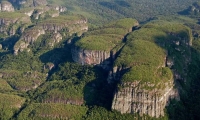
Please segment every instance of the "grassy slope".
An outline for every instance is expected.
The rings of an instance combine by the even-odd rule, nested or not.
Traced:
[[[137,25],[137,21],[135,19],[125,18],[127,19],[123,19],[113,22],[110,23],[97,30],[91,31],[93,32],[86,33],[85,37],[84,37],[77,42],[76,45],[77,46],[83,49],[92,50],[102,50],[109,51],[113,49],[116,46],[120,44],[122,44],[124,36],[129,32],[131,31],[133,26]]]
[[[88,108],[83,106],[79,106],[63,104],[58,104],[50,103],[52,104],[47,104],[33,103],[35,104],[31,104],[27,107],[19,114],[18,119],[18,120],[25,119],[41,119],[46,120],[54,118],[57,119],[71,119],[80,120],[86,113]]]
[[[10,119],[15,113],[16,112],[20,109],[22,105],[25,101],[25,99],[16,95],[6,94],[4,94],[0,93],[0,112],[1,110],[0,115],[0,119]]]
[[[191,30],[187,27],[183,25],[175,23],[173,23],[162,21],[154,21],[149,23],[148,23],[141,28],[140,30],[132,32],[128,37],[126,45],[115,62],[116,67],[117,66],[121,66],[131,68],[128,72],[123,75],[122,80],[124,82],[139,81],[142,83],[149,82],[155,84],[159,83],[162,81],[167,81],[172,80],[172,73],[170,69],[165,67],[161,68],[162,65],[165,64],[165,59],[166,53],[163,49],[163,48],[169,51],[173,51],[171,56],[177,56],[173,52],[177,50],[172,47],[173,41],[179,41],[183,43],[178,47],[183,47],[183,49],[187,49],[184,44],[184,38],[189,44],[191,41]],[[179,64],[183,65],[185,63],[181,61],[179,62],[175,61],[175,64]],[[178,67],[182,68],[183,70],[183,67],[179,66],[175,66],[175,68],[179,70]],[[173,35],[168,35],[171,34]],[[185,54],[187,53],[182,53]]]

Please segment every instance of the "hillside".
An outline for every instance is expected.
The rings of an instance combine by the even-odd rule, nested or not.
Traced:
[[[54,3],[66,6],[68,9],[74,13],[82,14],[85,16],[89,19],[90,23],[97,24],[101,24],[108,21],[115,20],[121,18],[129,17],[134,18],[141,22],[147,21],[148,20],[158,15],[171,15],[183,10],[193,3],[194,2],[196,2],[196,0],[181,0],[183,1],[177,0],[172,0],[167,2],[162,0],[163,1],[149,0],[139,0],[141,1],[135,0],[103,0],[105,1],[99,0],[88,0],[83,2],[82,0],[65,1],[61,0],[49,0],[50,3]]]
[[[47,120],[55,119],[94,120],[131,120],[136,119],[173,120],[181,119],[192,120],[200,119],[198,112],[200,107],[199,103],[200,97],[200,85],[199,81],[200,65],[200,44],[199,5],[198,1],[188,0],[174,0],[170,1],[146,0],[126,0],[122,1],[118,0],[89,0],[85,1],[77,0],[70,1],[58,0],[0,0],[0,112],[0,120],[44,119]],[[183,11],[188,14],[182,14]]]

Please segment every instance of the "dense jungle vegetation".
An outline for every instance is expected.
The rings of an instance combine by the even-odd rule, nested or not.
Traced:
[[[184,10],[194,2],[196,2],[196,0],[172,0],[168,1],[162,0],[139,0],[141,1],[135,0],[85,0],[84,1],[80,0],[66,1],[62,0],[47,0],[51,3],[54,3],[63,5],[67,6],[68,9],[74,13],[82,14],[88,18],[90,22],[91,23],[97,25],[113,20],[120,19],[118,18],[130,17],[134,18],[140,21],[141,22],[147,21],[153,18],[158,15],[172,15],[183,10]]]
[[[17,56],[13,54],[13,50],[14,44],[20,39],[20,32],[10,37],[0,34],[0,120],[9,120],[50,119],[98,120],[122,120],[145,119],[152,119],[165,120],[169,119],[176,120],[196,120],[200,119],[199,108],[200,110],[200,80],[199,76],[200,72],[200,33],[199,16],[198,11],[192,11],[191,6],[198,6],[195,0],[123,0],[46,0],[52,4],[57,4],[66,6],[67,10],[63,15],[81,14],[88,19],[89,31],[80,36],[76,34],[69,36],[66,35],[62,41],[58,43],[53,47],[49,47],[48,41],[51,41],[51,35],[42,35],[33,43],[27,48],[32,50],[20,52]],[[144,79],[144,82],[151,80],[155,82],[171,80],[173,76],[172,72],[167,66],[159,70],[153,66],[162,64],[162,59],[165,55],[167,51],[171,58],[175,59],[173,69],[185,78],[176,80],[176,87],[180,88],[180,101],[172,100],[165,110],[165,116],[159,118],[155,118],[145,115],[141,116],[137,114],[122,114],[119,112],[111,109],[113,94],[117,87],[118,82],[109,84],[107,83],[108,72],[98,66],[88,65],[83,65],[76,63],[72,60],[71,48],[75,45],[92,50],[95,49],[108,51],[118,46],[124,46],[113,65],[130,68],[128,73],[121,76],[123,82]],[[172,35],[168,35],[169,31],[173,31],[173,33],[177,33],[179,38],[189,37],[192,46],[188,47],[182,44],[178,47],[174,45],[172,39],[179,40]],[[129,24],[125,21],[134,22],[137,20],[142,24],[129,32]],[[58,18],[39,20],[29,26],[30,27],[36,23],[42,24],[42,22],[47,23]],[[14,14],[5,14],[0,12],[0,16],[7,17]],[[84,46],[88,41],[92,43],[86,46]],[[152,76],[151,72],[155,72],[156,76]],[[60,21],[65,21],[64,16]],[[181,54],[179,50],[185,50]],[[119,20],[121,18],[129,18]],[[187,70],[184,69],[187,65]]]

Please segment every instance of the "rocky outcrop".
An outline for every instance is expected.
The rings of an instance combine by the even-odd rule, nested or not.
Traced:
[[[0,11],[7,12],[14,12],[14,8],[10,2],[6,1],[2,1],[0,4]]]
[[[32,28],[34,29],[30,29],[28,30],[22,35],[21,39],[22,39],[27,43],[32,43],[37,40],[37,39],[40,35],[45,34],[45,31],[42,29]]]
[[[153,117],[157,117],[164,116],[164,109],[167,104],[168,104],[170,99],[175,98],[179,99],[178,93],[177,91],[173,89],[173,87],[172,83],[166,83],[164,89],[160,88],[160,89],[157,88],[149,90],[146,90],[141,86],[139,81],[135,81],[137,82],[126,83],[122,85],[123,87],[116,92],[112,105],[112,109],[114,109],[121,112],[122,113],[138,113],[141,115],[146,114]],[[146,85],[151,87],[155,85],[152,84],[149,84],[147,83]]]
[[[117,52],[123,47],[123,43],[122,42],[125,37],[128,33],[132,31],[132,27],[137,26],[138,26],[138,21],[137,21],[133,19],[127,19],[122,19],[111,23],[106,26],[103,26],[106,28],[101,28],[90,32],[87,36],[87,33],[82,39],[78,41],[72,49],[72,57],[74,61],[83,65],[87,65],[85,64],[92,65],[99,65],[105,69],[108,70],[110,69],[115,58]],[[76,24],[85,23],[85,21],[77,21]],[[80,30],[87,30],[88,28],[83,26]],[[130,26],[124,26],[124,23],[129,23]],[[73,31],[73,27],[70,27],[69,31]],[[124,31],[121,33],[117,32],[119,31]],[[94,41],[94,43],[91,42]]]
[[[49,43],[48,42],[49,46],[53,47],[55,45],[53,44],[59,43],[62,39],[62,35],[59,33],[53,33],[52,39]]]
[[[90,50],[86,50],[76,47],[75,46],[72,50],[72,57],[74,61],[83,65],[88,64],[92,65],[103,64],[109,64],[110,62],[109,60],[111,56],[111,53],[107,51],[100,51]]]
[[[18,42],[15,44],[14,49],[14,53],[16,56],[18,52],[21,51],[22,51],[35,41],[36,41],[39,36],[46,33],[45,32],[43,29],[35,28],[31,28],[33,29],[30,29],[26,31],[23,34]]]

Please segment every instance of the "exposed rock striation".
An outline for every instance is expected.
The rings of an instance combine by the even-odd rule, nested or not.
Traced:
[[[140,84],[138,81],[136,82],[127,83],[123,84],[124,88],[122,88],[115,94],[114,99],[112,105],[112,109],[114,109],[121,112],[122,113],[138,113],[141,115],[145,114],[150,116],[157,117],[164,116],[164,112],[163,108],[169,103],[170,99],[178,98],[178,92],[174,89],[173,88],[172,83],[169,83],[165,84],[165,89],[158,89],[146,90],[140,86]],[[150,86],[154,86],[155,85],[147,84]]]
[[[72,50],[72,57],[74,61],[83,65],[87,64],[92,65],[96,65],[101,64],[101,65],[105,64],[109,64],[110,62],[111,53],[107,51],[100,51],[90,50],[86,50],[76,47],[75,46]]]
[[[183,79],[185,75],[185,71],[190,60],[190,51],[189,47],[191,46],[192,40],[191,30],[187,27],[179,24],[173,24],[168,22],[160,21],[153,21],[153,22],[143,26],[139,31],[133,32],[127,36],[127,43],[121,51],[114,64],[113,70],[110,72],[108,80],[112,83],[112,80],[119,80],[118,88],[115,93],[112,105],[112,109],[114,109],[122,113],[138,113],[141,115],[146,114],[152,117],[157,117],[164,116],[164,108],[169,104],[171,99],[175,99],[179,100],[179,90],[176,86],[176,79]],[[162,36],[162,41],[156,41],[157,36]],[[143,37],[144,33],[148,35],[148,40],[145,35]],[[150,33],[147,31],[151,31]],[[179,54],[177,57],[177,53]]]
[[[138,22],[136,20],[127,18],[128,19],[122,19],[118,21],[116,21],[105,26],[104,27],[106,28],[101,28],[97,30],[92,31],[85,35],[82,39],[78,41],[72,49],[72,57],[74,61],[83,65],[87,64],[92,65],[99,65],[106,69],[110,69],[110,65],[112,64],[114,58],[115,58],[117,51],[119,51],[122,47],[124,43],[123,42],[124,37],[127,33],[131,32],[132,28],[133,27],[138,26]],[[130,26],[127,27],[124,23],[126,21]],[[77,23],[83,22],[85,21],[78,21]],[[82,27],[83,29],[87,29],[88,28]]]
[[[30,29],[24,32],[19,41],[15,44],[14,49],[14,53],[16,56],[19,51],[23,51],[25,49],[30,45],[28,44],[33,44],[33,42],[37,40],[37,39],[40,35],[45,34],[45,31],[42,29],[37,28],[34,28]]]

